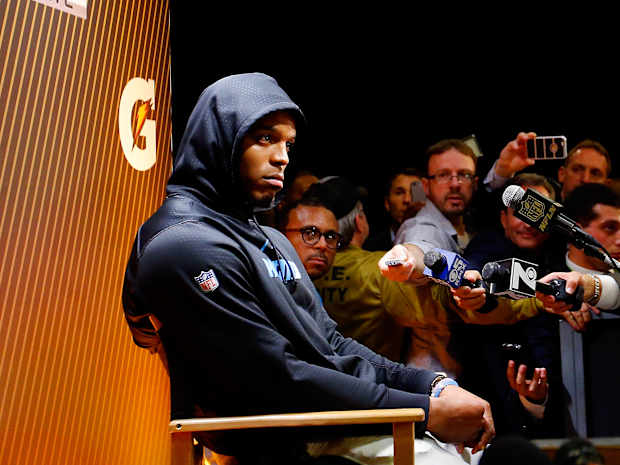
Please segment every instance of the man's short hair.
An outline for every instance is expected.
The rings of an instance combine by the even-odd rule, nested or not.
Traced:
[[[321,207],[329,209],[321,196],[315,195],[314,194],[306,195],[308,192],[306,191],[299,200],[290,204],[286,204],[280,213],[277,217],[277,222],[276,226],[278,230],[283,231],[287,228],[290,218],[290,212],[299,206]]]
[[[311,197],[315,196],[321,200],[326,208],[334,213],[339,225],[339,232],[343,237],[343,245],[347,246],[353,236],[355,229],[355,217],[364,212],[363,207],[363,202],[367,199],[368,193],[366,188],[354,184],[346,178],[341,176],[329,176],[322,179],[308,188],[304,195]]]
[[[443,139],[427,148],[425,155],[426,162],[424,170],[428,176],[428,166],[430,159],[432,156],[441,154],[451,149],[454,149],[466,156],[470,157],[474,163],[475,168],[477,164],[477,158],[472,148],[460,139]]]
[[[524,188],[537,186],[545,188],[549,194],[548,197],[553,200],[556,200],[556,191],[554,187],[550,181],[544,176],[536,173],[520,173],[512,178],[509,182],[509,184],[519,185]]]
[[[606,175],[609,176],[611,172],[611,158],[608,151],[600,142],[593,140],[589,139],[585,139],[577,144],[570,150],[564,163],[564,167],[568,166],[570,160],[572,156],[576,154],[580,150],[586,148],[592,149],[596,151],[606,158],[607,166],[607,171]]]
[[[395,179],[400,175],[413,176],[420,178],[422,178],[424,175],[423,171],[418,168],[412,167],[401,168],[396,170],[392,172],[384,186],[384,197],[388,197],[390,193],[392,185]]]
[[[581,224],[582,227],[587,227],[591,221],[597,218],[597,214],[593,211],[596,204],[601,204],[613,207],[620,208],[620,193],[616,190],[604,184],[594,183],[586,183],[574,189],[568,196],[565,202],[565,214],[575,221]]]
[[[339,227],[339,232],[343,238],[343,245],[348,245],[352,239],[356,229],[356,225],[355,220],[357,216],[364,213],[362,201],[357,201],[353,208],[350,212],[343,216],[337,219]]]

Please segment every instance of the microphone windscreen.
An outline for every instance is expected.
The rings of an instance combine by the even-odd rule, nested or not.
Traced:
[[[501,266],[496,262],[488,262],[482,267],[481,274],[484,280],[488,282],[498,282],[505,278],[505,274]]]
[[[517,185],[509,185],[504,191],[502,195],[502,199],[503,203],[506,207],[516,208],[523,197],[525,193],[524,189]]]
[[[447,265],[447,261],[443,254],[437,251],[433,250],[425,253],[424,256],[424,264],[435,273],[440,272],[442,268]]]

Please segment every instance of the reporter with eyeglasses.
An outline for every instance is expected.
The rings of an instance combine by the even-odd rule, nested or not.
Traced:
[[[428,201],[416,216],[405,221],[396,233],[395,244],[413,244],[419,247],[425,252],[438,248],[461,254],[468,243],[472,232],[465,221],[465,215],[472,200],[477,185],[476,166],[476,157],[472,149],[459,139],[445,139],[429,147],[426,152],[426,175],[421,179]]]
[[[285,221],[286,225],[282,230],[295,248],[311,279],[315,279],[325,274],[332,265],[336,251],[340,248],[343,242],[342,236],[336,231],[338,224],[334,217],[321,205],[310,202],[296,204],[286,212]]]

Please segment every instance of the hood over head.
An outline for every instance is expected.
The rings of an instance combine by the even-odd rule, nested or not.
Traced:
[[[239,167],[241,155],[242,140],[254,123],[269,113],[282,110],[289,111],[296,121],[298,131],[305,121],[301,110],[279,86],[274,78],[261,73],[249,73],[229,76],[218,80],[203,91],[189,118],[174,161],[173,172],[168,182],[167,194],[186,193],[196,197],[207,205],[218,210],[225,209],[238,209],[244,204],[249,204],[249,200],[239,182]]]

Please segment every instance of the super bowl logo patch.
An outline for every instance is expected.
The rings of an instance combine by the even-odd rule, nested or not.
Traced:
[[[219,283],[217,279],[213,270],[203,271],[197,276],[193,278],[199,285],[201,289],[205,292],[211,292],[219,287]]]

